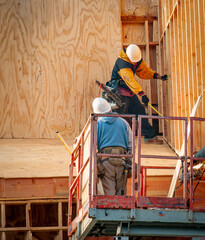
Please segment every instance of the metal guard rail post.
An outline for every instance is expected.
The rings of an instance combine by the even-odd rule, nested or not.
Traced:
[[[191,175],[190,176],[190,210],[201,211],[205,211],[205,209],[204,208],[198,209],[200,208],[196,209],[194,207],[194,198],[193,181],[193,161],[199,161],[197,162],[205,161],[205,158],[197,158],[193,156],[194,138],[194,129],[193,124],[194,126],[194,121],[204,121],[205,123],[205,118],[194,117],[190,117],[190,171]]]
[[[159,116],[139,115],[138,118],[138,176],[137,174],[138,182],[138,189],[137,206],[140,207],[146,207],[177,208],[187,208],[187,118],[185,117],[173,117]],[[183,194],[183,198],[178,198],[156,197],[148,197],[143,195],[145,192],[143,188],[143,186],[141,182],[142,180],[142,175],[140,179],[141,170],[142,172],[141,165],[141,158],[154,158],[165,159],[176,160],[181,159],[184,163],[184,183]],[[179,157],[170,156],[150,155],[145,155],[141,154],[141,136],[142,130],[141,132],[142,120],[143,118],[158,119],[178,120],[182,120],[185,122],[184,131],[185,145],[184,158],[183,160]]]

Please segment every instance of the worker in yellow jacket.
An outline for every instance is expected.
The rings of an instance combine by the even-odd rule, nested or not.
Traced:
[[[105,84],[112,89],[116,89],[116,86],[120,92],[121,98],[125,102],[125,107],[118,108],[116,111],[119,113],[123,113],[136,114],[136,119],[140,115],[146,115],[144,106],[142,104],[143,102],[147,107],[149,99],[135,79],[134,74],[143,79],[160,79],[164,81],[167,80],[167,75],[162,76],[148,67],[144,61],[141,56],[141,51],[137,45],[131,44],[125,49],[121,50],[120,55],[116,61],[112,73],[111,80]],[[142,119],[142,134],[144,137],[144,141],[148,143],[153,143],[162,144],[163,142],[162,140],[157,138],[156,134],[153,127],[149,123],[148,119]],[[142,99],[142,103],[139,101],[138,94]]]

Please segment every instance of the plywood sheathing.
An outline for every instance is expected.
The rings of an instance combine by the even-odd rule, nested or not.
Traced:
[[[73,1],[37,1],[27,0],[19,1],[9,0],[0,2],[0,93],[0,138],[56,138],[56,130],[60,131],[64,137],[70,137],[74,139],[81,131],[92,110],[92,102],[98,93],[98,88],[95,83],[95,78],[104,83],[110,79],[112,68],[121,48],[120,0],[102,1],[83,1],[79,0]]]
[[[166,69],[169,77],[168,85],[166,86],[168,94],[161,90],[162,98],[168,100],[167,108],[169,116],[178,116],[189,117],[193,108],[202,92],[205,87],[205,28],[204,30],[205,21],[204,17],[205,11],[205,1],[203,0],[190,1],[178,0],[171,0],[163,1],[159,0],[159,15],[160,37],[160,46],[166,46],[163,48],[161,47],[161,55],[164,60],[164,64],[161,65],[161,71]],[[178,154],[181,148],[184,135],[184,128],[181,122],[174,122],[167,125],[170,135],[164,131],[166,137]],[[194,126],[194,150],[199,151],[204,146],[205,132],[205,127],[203,122],[197,122]],[[205,95],[203,94],[201,101],[197,109],[195,116],[200,117],[205,117]],[[165,113],[163,108],[162,111]]]

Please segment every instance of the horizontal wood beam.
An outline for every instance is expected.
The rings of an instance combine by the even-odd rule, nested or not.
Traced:
[[[159,45],[159,42],[149,42],[150,47],[151,46],[155,46]],[[146,47],[146,43],[133,43],[139,46],[140,47]],[[132,43],[123,43],[123,47],[126,47],[130,45],[130,44],[134,44]]]
[[[152,22],[156,20],[158,20],[158,19],[157,17],[149,16],[121,16],[121,20],[124,24],[124,22],[135,23],[149,21],[147,22]]]
[[[51,203],[62,202],[66,202],[68,201],[68,197],[64,197],[58,198],[60,197],[56,198],[54,197],[48,198],[47,196],[45,199],[41,198],[13,198],[14,199],[10,198],[0,198],[0,204],[6,203],[7,204],[25,204],[29,202],[30,203]]]
[[[26,231],[32,231],[32,232],[36,231],[40,232],[47,231],[51,232],[50,231],[66,230],[67,230],[67,226],[57,227],[59,226],[54,227],[48,226],[50,227],[12,227],[4,228],[0,228],[0,232],[14,232],[19,231],[17,232]]]

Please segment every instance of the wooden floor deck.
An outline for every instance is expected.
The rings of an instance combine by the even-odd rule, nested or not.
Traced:
[[[33,178],[56,177],[68,177],[68,164],[71,156],[63,144],[59,139],[0,139],[0,178]],[[174,152],[171,149],[165,142],[163,145],[150,144],[146,144],[142,142],[142,154],[148,154],[168,156],[175,156]],[[172,160],[158,159],[142,159],[142,165],[164,166],[168,166],[172,167],[175,166],[176,162]],[[172,175],[173,170],[149,170],[147,175]],[[136,155],[137,153],[137,138],[136,140]],[[72,145],[70,145],[68,149],[72,150]],[[136,156],[136,162],[137,160],[137,154]]]
[[[70,155],[69,153],[59,139],[0,139],[0,178],[19,178],[50,177],[63,177],[68,176],[68,163],[70,159]]]

